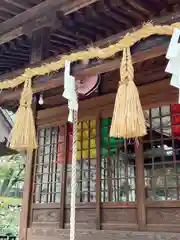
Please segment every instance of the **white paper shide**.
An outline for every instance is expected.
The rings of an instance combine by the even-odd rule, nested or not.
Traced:
[[[178,102],[180,105],[180,29],[175,28],[167,51],[166,57],[169,61],[168,63],[165,71],[171,74],[172,74],[171,80],[170,84],[175,87],[179,89],[179,97]]]
[[[78,103],[76,90],[75,81],[75,77],[70,74],[70,61],[66,61],[65,63],[64,80],[64,91],[62,96],[68,100],[68,105],[69,111],[68,120],[69,122],[73,122],[73,110],[76,111],[78,110]]]

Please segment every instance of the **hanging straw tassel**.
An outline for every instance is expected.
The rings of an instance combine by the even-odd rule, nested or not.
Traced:
[[[15,122],[13,128],[11,132],[10,147],[13,149],[20,151],[32,151],[37,148],[36,134],[33,114],[31,106],[32,102],[32,97],[33,95],[31,85],[31,78],[24,83],[24,88],[22,92],[19,109],[18,110],[17,109]]]
[[[131,57],[130,48],[124,48],[122,60],[120,68],[120,72],[121,80],[116,97],[113,115],[111,127],[110,132],[110,136],[113,137],[124,138],[124,139],[141,137],[147,134],[145,123],[145,120],[141,104],[140,102],[138,90],[134,82],[134,70]]]

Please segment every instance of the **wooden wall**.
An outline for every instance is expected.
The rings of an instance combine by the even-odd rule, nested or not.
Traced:
[[[157,232],[153,232],[121,231],[109,231],[111,230],[104,231],[88,230],[82,229],[84,230],[77,230],[76,233],[76,239],[81,240],[85,240],[83,239],[90,240],[112,240],[110,239],[117,240],[167,240],[179,240],[180,238],[180,234],[178,233]],[[63,240],[69,240],[69,231],[65,229],[42,228],[41,228],[35,229],[29,229],[28,232],[28,239],[35,240],[48,240],[52,239],[54,240],[58,239]]]
[[[151,83],[144,85],[138,87],[141,101],[142,105],[144,109],[148,109],[153,107],[160,106],[173,103],[178,101],[178,90],[170,85],[169,77],[160,81]],[[88,100],[80,101],[80,105],[79,118],[81,120],[86,119],[90,119],[96,116],[100,111],[101,116],[104,117],[112,116],[115,98],[116,94],[114,93],[110,93],[108,94],[92,98]],[[38,111],[37,116],[36,122],[38,127],[44,127],[50,125],[56,124],[65,123],[67,119],[68,111],[67,104],[60,107],[56,107],[44,110]]]
[[[101,207],[101,230],[138,230],[137,216],[137,211],[136,204],[129,206],[118,204],[104,203]],[[32,207],[32,221],[29,226],[33,228],[40,227],[51,228],[51,227],[55,228],[59,228],[60,222],[60,208],[59,204],[34,204]],[[96,203],[84,204],[76,207],[76,229],[96,229]],[[64,228],[69,230],[70,216],[70,208],[65,206]]]
[[[123,206],[121,204],[111,203],[92,203],[77,205],[76,212],[76,216],[77,240],[85,239],[112,239],[117,240],[122,239],[127,240],[131,239],[135,240],[144,239],[150,240],[155,239],[180,239],[180,234],[170,234],[167,232],[180,232],[180,201],[150,202],[146,201],[143,204],[143,199],[141,197],[141,191],[140,182],[135,183],[139,186],[139,198],[136,203],[130,203]],[[62,210],[60,207],[60,203],[56,204],[31,204],[31,210],[28,234],[28,239],[60,239],[64,240],[69,239],[69,225],[70,211],[69,206],[64,206],[63,212],[64,222],[61,224],[61,218]],[[178,91],[169,85],[169,79],[164,79],[164,80],[139,87],[141,101],[144,109],[155,107],[167,104],[176,103],[178,98]],[[111,117],[112,115],[115,97],[115,94],[109,94],[97,97],[80,102],[79,120],[96,118],[98,114],[102,117]],[[58,125],[67,121],[68,110],[66,104],[65,106],[48,109],[37,112],[37,116],[36,123],[38,128],[45,128],[43,127]],[[143,163],[138,162],[138,171],[142,171],[141,167]],[[100,213],[100,219],[96,217]],[[142,204],[144,205],[144,212],[141,210],[143,209]],[[141,158],[139,154],[138,159]]]

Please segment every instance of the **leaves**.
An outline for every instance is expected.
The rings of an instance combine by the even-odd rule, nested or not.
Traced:
[[[12,198],[7,197],[13,195],[16,191],[20,191],[21,190],[17,188],[19,184],[23,184],[24,178],[24,170],[25,166],[24,161],[24,157],[19,154],[16,155],[3,157],[0,158],[0,233],[5,235],[9,235],[16,236],[18,233],[19,220],[20,212],[20,199]]]
[[[9,206],[4,204],[0,204],[0,220],[1,218],[0,225],[0,233],[6,235],[6,234],[9,235],[16,236],[18,233],[18,227],[20,212],[20,208],[16,206]]]
[[[9,196],[9,195],[13,188],[14,187],[19,183],[23,182],[24,178],[24,167],[25,169],[24,161],[24,157],[19,154],[17,155],[16,155],[8,157],[4,157],[0,158],[0,195],[3,196]]]

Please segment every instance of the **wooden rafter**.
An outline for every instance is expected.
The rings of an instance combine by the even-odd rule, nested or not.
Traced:
[[[25,10],[31,6],[27,3],[27,1],[20,0],[22,1],[17,2],[13,0],[2,0],[1,3],[2,5],[6,5],[11,4],[13,6],[20,8],[20,9]]]
[[[94,43],[92,44],[95,46],[103,47],[116,42],[124,36],[127,32],[131,32],[135,30],[136,30],[142,26],[138,26],[138,27],[130,29],[129,29],[125,31],[104,39]],[[175,22],[180,20],[180,12],[177,11],[175,14],[170,14],[165,17],[160,18],[156,19],[153,19],[152,21],[157,24],[165,24]],[[3,80],[8,78],[12,78],[24,72],[24,69],[21,69],[16,71],[3,75],[0,76],[0,81],[4,81]],[[50,59],[47,61],[52,61],[56,59],[54,58]],[[61,56],[57,56],[58,59]],[[1,27],[1,23],[0,25]],[[0,30],[1,32],[1,28]],[[155,43],[156,45],[156,42]]]
[[[89,75],[99,74],[119,68],[120,59],[118,58],[111,60],[99,61],[92,65],[89,64],[85,66],[80,64],[74,67],[73,74],[77,77],[81,77]],[[133,62],[135,63],[154,58],[164,55],[167,49],[168,42],[163,44],[155,38],[155,39],[146,42],[146,49],[143,44],[142,48],[136,49],[133,53]],[[39,92],[58,87],[63,85],[63,77],[62,73],[57,73],[51,76],[45,76],[37,78],[34,81],[33,89],[35,93]],[[115,43],[116,42],[129,31],[132,32],[132,28],[124,32],[114,35],[103,40],[98,42],[94,43],[94,46],[98,46],[102,47],[106,46],[111,43]],[[174,22],[179,21],[180,17],[179,12],[174,13],[176,14],[171,14],[167,16],[158,19],[154,19],[153,23],[161,24],[165,24]],[[17,90],[8,94],[2,92],[0,96],[0,104],[6,101],[10,101],[19,98],[21,91]],[[16,71],[0,76],[0,81],[12,78],[24,72],[24,68]],[[53,59],[48,59],[48,62],[55,60],[55,58],[51,58]],[[137,29],[141,26],[139,26],[135,29]]]
[[[27,34],[32,31],[42,27],[51,25],[54,29],[60,27],[60,21],[56,19],[55,13],[58,9],[63,15],[67,15],[82,8],[95,2],[99,0],[88,0],[90,1],[82,0],[71,1],[65,0],[47,0],[43,2],[31,8],[0,24],[0,44],[2,44],[20,36],[24,34]]]
[[[104,61],[98,63],[93,66],[87,65],[88,66],[80,65],[76,66],[73,70],[73,73],[76,78],[83,78],[84,76],[91,75],[99,74],[114,70],[118,68],[119,68],[120,63],[120,59],[116,59],[112,60]],[[42,77],[35,81],[33,87],[33,92],[35,93],[62,86],[63,84],[63,74],[61,73],[57,73],[53,76],[48,76]],[[142,62],[149,59],[155,58],[162,55],[166,52],[167,48],[167,44],[164,44],[158,47],[153,47],[150,44],[148,49],[136,52],[132,55],[133,61],[133,63]],[[20,97],[21,90],[17,90],[8,94],[2,92],[0,96],[0,104],[1,104],[6,101],[10,101],[16,99]]]

